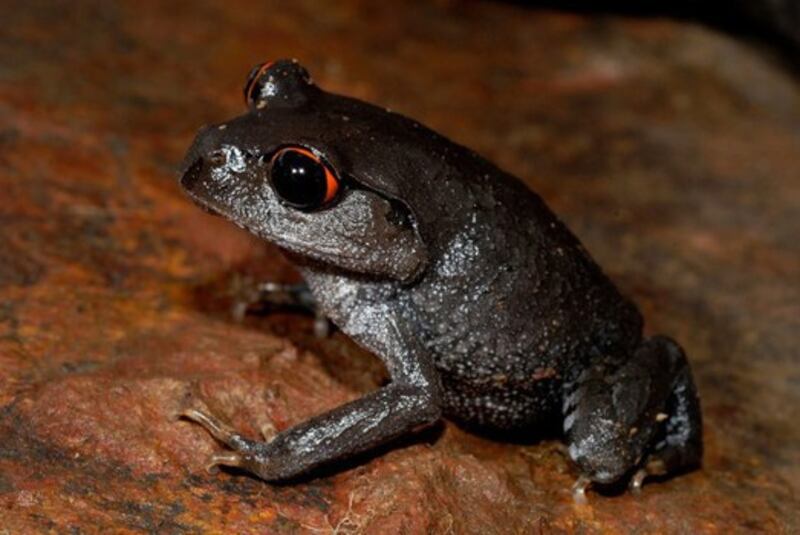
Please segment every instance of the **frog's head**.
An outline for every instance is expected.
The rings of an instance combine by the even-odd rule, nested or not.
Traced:
[[[198,204],[290,252],[346,270],[404,281],[414,280],[425,268],[430,252],[420,219],[434,210],[420,210],[417,200],[428,195],[421,189],[442,158],[430,156],[430,143],[443,139],[409,119],[360,101],[324,92],[313,84],[306,70],[294,61],[282,60],[254,68],[244,88],[249,112],[228,122],[205,127],[196,138],[185,159],[181,185]]]

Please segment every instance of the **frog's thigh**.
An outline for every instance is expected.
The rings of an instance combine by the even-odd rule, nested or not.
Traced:
[[[686,358],[678,345],[666,337],[655,337],[643,342],[629,362],[614,370],[600,365],[589,368],[573,383],[565,387],[564,428],[571,458],[580,467],[583,477],[599,483],[609,483],[617,480],[638,467],[644,467],[631,482],[637,488],[646,474],[666,474],[698,463],[702,454],[701,425],[699,403]]]

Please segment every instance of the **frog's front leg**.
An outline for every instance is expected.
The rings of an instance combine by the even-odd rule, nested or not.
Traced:
[[[268,442],[259,442],[244,438],[211,415],[195,410],[185,411],[184,416],[202,425],[216,438],[227,445],[231,451],[214,455],[209,463],[240,467],[269,481],[286,479],[303,474],[321,465],[347,458],[411,431],[415,428],[435,422],[440,418],[440,383],[430,357],[419,345],[408,329],[403,329],[400,318],[390,317],[375,320],[369,331],[380,336],[370,336],[366,345],[382,357],[389,370],[392,382],[379,390],[306,421],[280,433]]]

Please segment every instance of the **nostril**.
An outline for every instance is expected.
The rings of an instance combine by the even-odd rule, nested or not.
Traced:
[[[200,179],[203,167],[203,162],[202,158],[198,158],[183,174],[180,180],[181,185],[185,190],[191,191]]]
[[[221,150],[216,150],[209,155],[209,161],[214,165],[219,166],[224,164],[227,162],[227,158],[225,152]]]

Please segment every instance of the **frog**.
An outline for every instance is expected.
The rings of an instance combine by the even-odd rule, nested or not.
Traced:
[[[209,458],[209,467],[235,467],[268,482],[293,482],[447,419],[477,432],[530,434],[557,425],[576,478],[573,491],[578,498],[590,487],[624,486],[639,493],[646,478],[660,479],[699,467],[703,449],[700,401],[687,358],[679,343],[663,335],[644,336],[642,316],[635,304],[621,293],[562,220],[519,179],[469,149],[400,113],[320,88],[298,61],[282,59],[254,67],[243,89],[248,111],[230,120],[202,128],[186,154],[178,180],[184,192],[202,209],[228,220],[279,249],[297,270],[304,281],[288,293],[383,362],[390,381],[368,394],[259,440],[247,437],[205,408],[187,408],[182,415],[205,428],[224,447]]]

